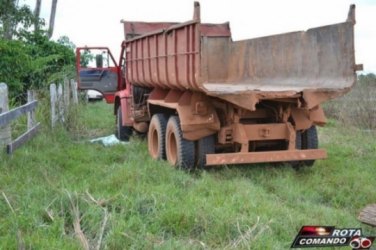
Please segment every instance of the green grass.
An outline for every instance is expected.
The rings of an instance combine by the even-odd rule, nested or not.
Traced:
[[[103,103],[91,103],[74,109],[77,113],[70,116],[66,129],[58,127],[52,132],[46,124],[38,136],[10,156],[1,155],[0,170],[0,249],[12,249],[23,246],[27,249],[80,249],[81,245],[73,225],[80,216],[80,226],[89,244],[96,247],[102,234],[101,249],[221,249],[225,248],[256,249],[288,249],[301,226],[307,224],[334,225],[338,227],[362,227],[367,234],[376,235],[376,230],[357,221],[356,217],[361,209],[368,204],[375,203],[376,155],[376,144],[375,135],[371,133],[364,134],[356,129],[344,129],[332,120],[327,127],[319,130],[321,147],[328,149],[329,159],[316,162],[314,167],[296,171],[286,166],[256,165],[215,168],[191,174],[171,168],[166,162],[153,161],[148,155],[146,142],[135,138],[129,144],[110,147],[88,143],[89,139],[114,133],[114,119],[111,106]],[[103,221],[107,213],[107,223]]]

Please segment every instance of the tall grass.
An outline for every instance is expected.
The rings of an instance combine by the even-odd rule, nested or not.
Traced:
[[[372,130],[376,130],[376,78],[371,74],[366,76],[361,75],[358,79],[357,83],[351,91],[346,95],[340,98],[325,104],[324,107],[326,114],[330,117],[340,121],[340,122],[346,126],[353,126],[364,129]]]
[[[190,174],[173,169],[164,161],[153,161],[148,155],[146,142],[135,138],[129,144],[110,147],[89,143],[88,140],[100,136],[108,135],[113,132],[114,122],[111,105],[100,103],[90,103],[77,107],[75,120],[68,130],[63,125],[51,130],[47,121],[39,135],[15,153],[12,157],[1,155],[0,170],[0,249],[12,249],[23,247],[27,249],[81,249],[85,246],[102,249],[288,249],[300,227],[305,224],[335,225],[339,227],[362,227],[367,235],[376,235],[376,230],[358,222],[356,218],[360,209],[366,205],[375,202],[374,190],[376,151],[376,137],[351,129],[345,129],[333,120],[328,127],[319,130],[321,146],[328,150],[329,158],[316,163],[313,167],[296,171],[286,166],[273,166],[266,164],[215,168]],[[43,106],[38,116],[44,115]]]

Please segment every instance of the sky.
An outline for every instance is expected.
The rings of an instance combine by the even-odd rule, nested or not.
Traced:
[[[349,7],[352,2],[356,4],[355,46],[356,54],[356,63],[365,65],[363,73],[376,72],[376,0],[262,0],[201,0],[201,21],[208,23],[221,23],[229,21],[233,40],[240,40],[294,31],[306,30],[315,27],[342,22],[346,20]],[[121,43],[124,38],[123,27],[119,20],[159,22],[157,21],[180,22],[191,20],[193,16],[193,0],[62,0],[58,0],[53,39],[56,39],[63,35],[68,36],[76,46],[106,46],[110,48],[115,58],[119,57]],[[42,0],[41,17],[45,19],[48,25],[51,4],[52,0]],[[19,0],[19,5],[28,4],[33,10],[36,0]]]

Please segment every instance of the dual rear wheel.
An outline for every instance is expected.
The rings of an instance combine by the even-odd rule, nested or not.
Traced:
[[[169,118],[163,114],[159,113],[153,115],[149,126],[148,139],[148,147],[149,153],[154,160],[167,160],[173,166],[188,170],[191,170],[195,168],[204,168],[206,164],[206,155],[215,153],[215,138],[213,134],[196,141],[192,141],[184,139],[180,124],[179,116],[170,116]],[[304,131],[297,131],[296,138],[296,149],[318,149],[318,139],[316,127],[314,126]],[[315,161],[313,160],[307,160],[305,161],[295,161],[290,163],[294,168],[298,168],[302,166],[312,166]]]
[[[148,140],[148,147],[149,153],[153,159],[159,160],[160,159],[166,159],[173,166],[188,170],[192,170],[196,167],[203,168],[206,163],[206,154],[214,153],[214,148],[215,140],[214,136],[209,136],[196,141],[192,141],[184,139],[180,124],[180,120],[178,116],[170,116],[167,121],[166,115],[160,114],[154,114],[149,125]]]
[[[166,154],[167,160],[171,165],[183,168],[184,169],[192,169],[195,164],[195,145],[194,141],[190,141],[183,138],[183,136],[180,125],[180,119],[176,116],[171,116],[168,121],[166,129],[166,139],[165,137]]]
[[[149,125],[148,140],[148,149],[149,153],[153,159],[158,160],[162,160],[166,159],[165,140],[164,140],[166,132],[167,119],[165,115],[161,114],[155,114],[152,118]]]

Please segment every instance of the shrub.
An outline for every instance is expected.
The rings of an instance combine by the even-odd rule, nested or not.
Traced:
[[[336,119],[340,121],[346,125],[356,126],[363,129],[376,129],[376,76],[373,74],[369,74],[367,75],[360,75],[358,78],[358,82],[348,94],[340,98],[325,104],[324,107],[327,116]]]

